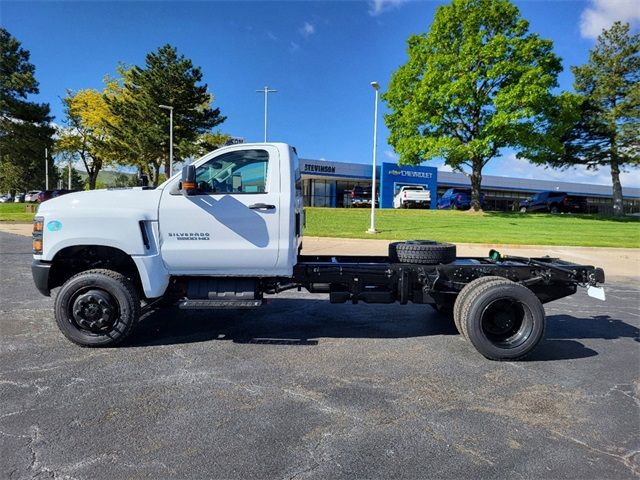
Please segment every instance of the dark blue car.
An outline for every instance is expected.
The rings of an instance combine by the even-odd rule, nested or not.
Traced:
[[[471,204],[471,189],[452,188],[445,191],[443,195],[438,199],[437,206],[438,209],[469,209]],[[480,193],[480,199],[481,207],[484,208],[484,194]]]

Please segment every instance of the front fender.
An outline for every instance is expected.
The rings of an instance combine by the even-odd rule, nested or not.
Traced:
[[[125,219],[116,215],[110,216],[101,215],[100,218],[94,217],[76,216],[59,220],[53,216],[45,216],[44,221],[43,244],[43,254],[36,258],[46,261],[52,261],[56,254],[65,248],[74,246],[91,245],[110,247],[119,249],[129,255],[146,255],[148,252],[143,240],[140,221],[149,219],[142,211]],[[50,225],[57,225],[52,229]]]

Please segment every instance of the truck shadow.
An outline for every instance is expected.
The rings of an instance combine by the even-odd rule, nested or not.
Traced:
[[[123,347],[138,347],[205,342],[215,340],[231,341],[242,344],[254,344],[300,346],[315,346],[327,338],[345,338],[396,339],[422,337],[458,335],[452,321],[434,311],[427,305],[353,305],[347,304],[330,306],[326,300],[277,299],[258,310],[181,311],[176,309],[157,310],[146,315]],[[582,344],[580,339],[596,339],[611,340],[623,338],[632,338],[639,342],[640,329],[607,315],[579,318],[568,315],[552,315],[547,318],[547,329],[545,338],[538,347],[526,360],[533,361],[543,361],[584,358],[599,355],[596,351]]]

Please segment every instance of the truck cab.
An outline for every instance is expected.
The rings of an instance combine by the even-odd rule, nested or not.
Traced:
[[[301,243],[302,225],[302,196],[297,154],[293,148],[283,144],[249,145],[241,144],[212,152],[195,163],[195,188],[185,194],[181,187],[181,178],[174,177],[160,187],[162,191],[158,210],[159,246],[164,265],[171,276],[185,274],[258,276],[291,275]]]
[[[303,223],[303,204],[298,156],[295,148],[283,143],[233,145],[218,149],[193,162],[195,170],[195,189],[183,190],[181,174],[175,175],[155,189],[117,189],[75,193],[52,199],[41,205],[36,216],[34,236],[34,277],[41,292],[48,294],[51,289],[63,284],[69,277],[91,265],[130,270],[138,278],[145,297],[156,298],[164,294],[172,276],[262,277],[267,276],[291,276],[301,247]]]

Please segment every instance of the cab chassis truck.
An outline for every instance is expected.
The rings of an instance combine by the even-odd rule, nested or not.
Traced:
[[[304,215],[300,173],[296,149],[280,142],[228,146],[207,154],[158,187],[91,191],[69,194],[41,204],[34,220],[32,272],[36,287],[44,296],[59,287],[54,308],[56,323],[68,339],[84,347],[114,346],[130,335],[140,316],[151,310],[169,306],[185,309],[239,309],[259,307],[269,295],[292,289],[328,294],[330,303],[370,303],[429,304],[453,320],[458,331],[486,358],[497,360],[521,359],[534,349],[544,336],[545,316],[543,304],[576,293],[578,287],[587,287],[589,295],[604,299],[604,270],[588,265],[578,265],[555,258],[527,258],[507,256],[492,250],[487,257],[457,257],[455,245],[428,241],[391,242],[388,256],[301,255]]]

